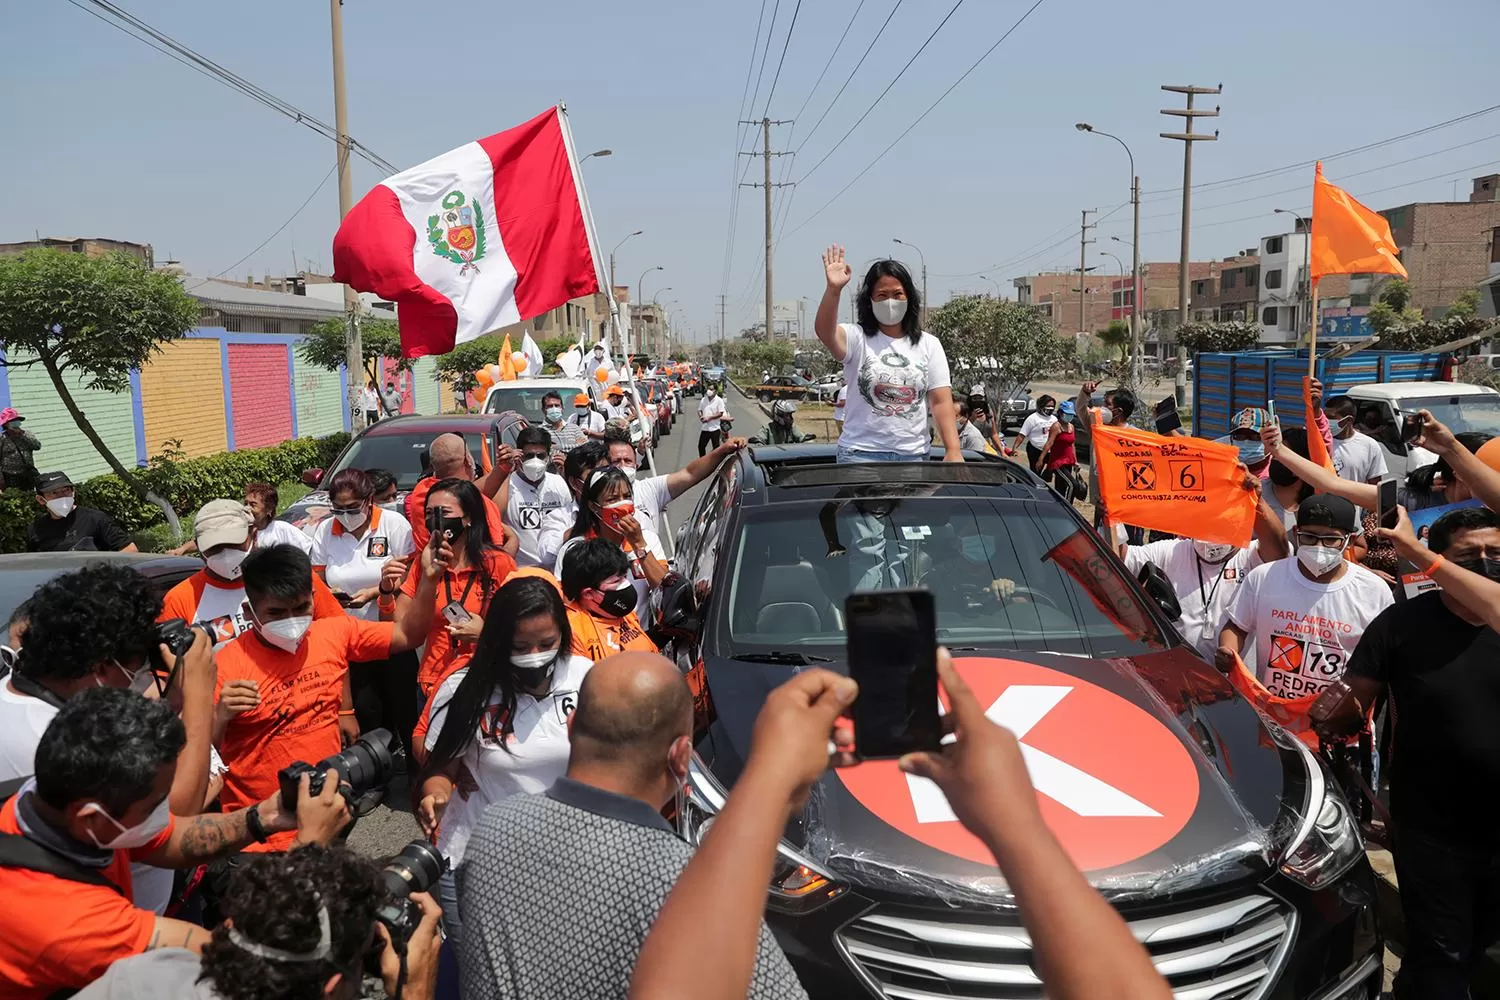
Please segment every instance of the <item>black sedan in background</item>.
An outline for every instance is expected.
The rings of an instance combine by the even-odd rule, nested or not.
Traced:
[[[753,721],[768,692],[808,665],[846,671],[844,601],[851,590],[883,586],[925,587],[935,595],[938,636],[991,716],[1019,736],[1045,820],[1089,880],[1118,908],[1180,1000],[1290,1000],[1374,997],[1381,984],[1382,941],[1375,924],[1373,877],[1350,809],[1316,755],[1259,716],[1215,669],[1198,657],[1077,514],[1024,468],[975,455],[966,463],[838,465],[830,446],[755,447],[725,461],[680,533],[675,566],[685,578],[664,590],[657,619],[695,692],[695,756],[677,817],[680,831],[695,843],[716,816],[747,758]],[[767,903],[772,927],[813,997],[1040,999],[1043,994],[1031,945],[1008,887],[983,845],[962,828],[938,788],[880,759],[826,774],[784,835]]]

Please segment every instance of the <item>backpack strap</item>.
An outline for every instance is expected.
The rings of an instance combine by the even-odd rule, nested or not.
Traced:
[[[96,870],[85,867],[61,855],[22,835],[5,833],[0,833],[0,867],[19,868],[47,873],[67,880],[109,888],[123,896],[123,889]]]

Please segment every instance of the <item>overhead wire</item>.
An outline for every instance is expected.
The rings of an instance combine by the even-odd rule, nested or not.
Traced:
[[[904,0],[897,0],[867,47],[827,106],[797,148],[798,153],[817,131],[861,67],[888,26]]]
[[[281,225],[252,250],[236,261],[193,286],[195,288],[210,279],[224,276],[239,267],[265,247],[290,225],[308,206],[334,176],[340,165],[337,161],[307,197]]]
[[[1036,0],[1033,4],[951,85],[930,105],[899,135],[878,154],[838,192],[788,234],[793,234],[803,228],[835,202],[866,174],[913,130],[961,84],[1016,30],[1047,0]],[[808,175],[803,175],[804,182]]]
[[[756,52],[760,44],[760,30],[763,23],[767,0],[761,0],[761,4],[751,51],[737,119],[731,175],[730,206],[724,262],[721,279],[721,294],[727,295],[729,286],[736,232],[739,200],[739,184],[743,177],[740,170],[741,148],[748,131],[742,123],[752,105],[746,101],[750,93],[750,80],[756,61]]]
[[[797,1],[784,41],[783,47],[771,85],[768,92],[762,118],[768,118],[770,106],[783,68],[791,37],[794,32],[801,6],[802,0]]]

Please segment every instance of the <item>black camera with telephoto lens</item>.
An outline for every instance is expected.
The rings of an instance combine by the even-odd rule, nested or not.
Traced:
[[[327,770],[338,769],[341,793],[352,806],[365,795],[382,789],[395,773],[397,753],[391,747],[393,736],[389,730],[376,729],[361,735],[353,745],[314,764],[298,761],[282,769],[278,775],[282,809],[292,813],[296,810],[300,776],[310,774],[309,794],[315,796],[322,793]]]
[[[421,912],[418,906],[408,898],[411,893],[431,891],[448,867],[448,859],[423,839],[411,842],[384,866],[381,875],[387,894],[376,913],[376,919],[387,928],[398,953],[402,950],[421,920]]]

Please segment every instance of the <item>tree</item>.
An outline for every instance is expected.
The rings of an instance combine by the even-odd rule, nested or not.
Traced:
[[[199,322],[200,307],[174,275],[152,271],[126,253],[94,257],[41,248],[11,257],[0,257],[0,345],[6,352],[5,367],[20,368],[40,363],[75,424],[124,483],[142,500],[146,499],[146,488],[108,448],[71,394],[64,374],[80,377],[88,389],[119,393],[130,391],[130,372],[146,366],[163,345],[182,337]]]
[[[402,357],[399,329],[396,320],[365,315],[360,320],[362,354],[366,378],[378,382],[381,377],[377,367],[380,357],[391,359],[398,371],[407,371],[415,360]],[[323,320],[314,325],[305,339],[298,344],[297,351],[304,362],[331,372],[338,372],[347,359],[345,338],[346,320],[340,317]]]
[[[475,373],[485,366],[496,363],[504,341],[489,334],[457,345],[454,349],[435,358],[437,379],[450,386],[463,400],[480,385]]]
[[[757,377],[762,370],[768,370],[774,374],[790,367],[794,361],[794,349],[791,344],[784,341],[759,341],[744,343],[739,365]]]
[[[1477,289],[1469,289],[1457,297],[1444,315],[1444,319],[1468,319],[1478,317],[1479,293]]]
[[[1119,359],[1122,366],[1126,364],[1131,343],[1131,333],[1129,324],[1123,320],[1112,320],[1107,326],[1096,333],[1097,338],[1105,345],[1119,352]]]
[[[1420,311],[1410,307],[1411,292],[1409,284],[1405,280],[1397,278],[1383,284],[1377,303],[1370,308],[1367,318],[1372,330],[1381,337],[1383,347],[1388,338],[1395,337],[1399,331],[1415,327],[1424,321]],[[1408,336],[1397,339],[1410,339]]]
[[[999,386],[1002,393],[1025,387],[1038,378],[1064,369],[1075,355],[1073,340],[1059,336],[1048,320],[1033,308],[1013,301],[973,295],[953,299],[927,315],[927,327],[941,340],[950,364],[954,386],[978,382]]]
[[[1244,350],[1253,347],[1260,338],[1260,329],[1256,324],[1240,320],[1204,321],[1190,322],[1179,327],[1177,331],[1177,342],[1192,352],[1231,352]]]

